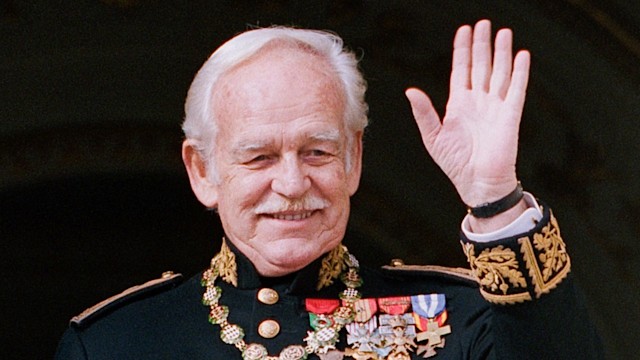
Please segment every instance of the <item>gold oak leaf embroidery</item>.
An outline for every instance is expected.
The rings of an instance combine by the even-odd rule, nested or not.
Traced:
[[[526,281],[523,275],[519,270],[519,265],[514,251],[501,245],[490,249],[485,249],[476,257],[474,248],[472,244],[465,244],[464,246],[467,257],[471,267],[474,271],[479,280],[481,285],[486,288],[490,288],[493,293],[499,290],[504,294],[508,292],[510,285],[514,287],[526,287]]]
[[[533,237],[533,243],[535,248],[540,252],[539,259],[543,265],[542,273],[544,281],[547,281],[564,267],[568,259],[565,246],[560,234],[559,227],[555,218],[551,216],[551,223],[542,229],[541,233],[536,233]]]
[[[325,256],[322,260],[318,278],[317,289],[319,290],[332,284],[334,279],[338,277],[346,267],[344,260],[345,255],[347,251],[346,247],[341,244],[339,244]]]
[[[226,244],[226,240],[224,238],[223,240],[220,252],[212,259],[211,263],[211,267],[222,279],[224,281],[233,285],[237,287],[237,266],[236,264],[235,255]]]

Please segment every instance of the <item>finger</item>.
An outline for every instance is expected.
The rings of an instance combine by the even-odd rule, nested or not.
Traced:
[[[425,93],[418,89],[414,88],[411,88],[406,90],[405,94],[411,105],[413,114],[420,131],[424,145],[425,145],[428,151],[436,139],[442,125],[441,124],[440,119],[429,98]]]
[[[502,98],[505,97],[508,89],[512,70],[512,31],[509,29],[501,29],[496,36],[495,45],[492,74],[491,75],[490,88],[489,92]]]
[[[471,42],[472,30],[470,26],[466,25],[459,28],[455,35],[453,47],[452,69],[450,81],[450,90],[453,91],[457,89],[464,89],[466,90],[471,88],[470,78],[471,64]]]
[[[517,53],[514,62],[511,80],[505,100],[513,110],[521,114],[524,106],[529,76],[530,62],[530,55],[528,51],[522,50]]]
[[[487,91],[489,90],[489,83],[492,65],[491,62],[491,24],[489,20],[481,20],[476,24],[473,32],[472,55],[471,84],[472,88]]]

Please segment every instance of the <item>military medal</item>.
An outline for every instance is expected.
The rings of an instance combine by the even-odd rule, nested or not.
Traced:
[[[415,341],[415,321],[412,314],[409,312],[411,307],[411,298],[406,295],[401,297],[394,297],[378,298],[379,311],[384,314],[379,315],[380,326],[378,331],[384,340],[384,347],[380,350],[380,354],[384,359],[393,360],[410,360],[410,354],[416,346]]]
[[[416,334],[416,340],[419,342],[427,341],[427,343],[419,345],[416,352],[426,358],[431,357],[436,355],[435,347],[444,348],[444,340],[443,336],[451,333],[451,329],[449,325],[445,325],[448,315],[445,308],[446,302],[445,294],[430,294],[428,295],[420,295],[412,296],[411,299],[416,325],[421,332]]]
[[[322,355],[322,359],[329,359],[335,357],[335,348],[334,344],[338,341],[339,334],[335,329],[335,320],[332,314],[340,305],[340,301],[336,299],[305,299],[305,305],[306,309],[309,313],[310,325],[315,332],[309,332],[308,337],[304,340],[315,344],[318,348],[323,350]],[[326,357],[330,352],[333,357]]]
[[[429,319],[421,316],[416,313],[413,313],[416,325],[416,328],[421,331],[426,331],[428,327]],[[445,309],[438,315],[433,319],[441,327],[445,325],[448,318],[448,313],[446,309]]]
[[[377,302],[375,298],[370,298],[366,299],[360,299],[354,303],[354,308],[355,314],[354,321],[360,323],[364,323],[369,321],[377,312],[378,307],[377,306]]]
[[[445,309],[446,301],[444,294],[431,294],[427,295],[419,295],[411,296],[411,301],[413,312],[423,317],[428,318],[433,318],[439,314]]]
[[[341,305],[338,299],[305,299],[305,307],[309,314],[310,326],[315,330],[325,328],[333,325],[333,320],[330,315]]]
[[[381,312],[392,315],[404,314],[408,312],[411,306],[411,297],[407,296],[400,296],[398,297],[387,297],[378,299],[378,304]]]
[[[378,354],[376,350],[382,345],[382,340],[377,331],[378,325],[377,318],[374,316],[377,312],[377,302],[375,298],[369,299],[360,299],[354,303],[354,309],[355,313],[354,322],[346,326],[347,332],[347,343],[353,347],[346,351],[346,355],[358,360],[378,359]]]
[[[316,314],[329,314],[331,313],[340,306],[340,301],[336,299],[314,299],[310,298],[305,300],[305,307],[308,312]]]

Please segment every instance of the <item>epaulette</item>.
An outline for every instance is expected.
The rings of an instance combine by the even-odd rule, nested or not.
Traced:
[[[140,285],[134,286],[118,294],[106,299],[75,316],[70,321],[70,325],[77,327],[82,327],[103,315],[111,311],[146,295],[174,287],[177,284],[182,280],[182,275],[168,271],[163,273],[160,278],[152,280]]]
[[[405,265],[400,259],[395,259],[391,261],[391,265],[383,266],[382,269],[393,272],[414,273],[414,274],[427,275],[443,276],[454,279],[461,280],[466,283],[478,284],[478,280],[470,269],[464,268],[433,265]]]

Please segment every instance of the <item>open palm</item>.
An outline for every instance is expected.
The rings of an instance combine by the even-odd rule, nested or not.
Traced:
[[[494,53],[492,57],[491,34],[491,24],[487,19],[477,23],[474,29],[469,26],[460,27],[455,37],[449,99],[443,121],[439,117],[427,95],[415,88],[408,89],[406,93],[409,100],[425,146],[432,157],[453,183],[462,199],[468,205],[473,206],[498,199],[509,193],[517,184],[516,165],[519,126],[523,108],[528,79],[530,58],[527,51],[519,51],[514,60],[512,54],[512,32],[507,29],[500,30],[496,36]]]

